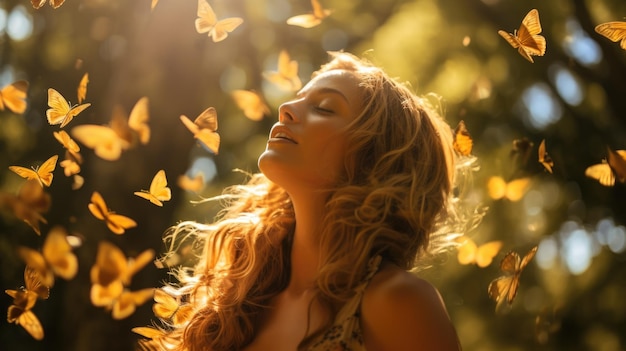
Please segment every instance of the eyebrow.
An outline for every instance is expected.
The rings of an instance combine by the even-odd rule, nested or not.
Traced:
[[[350,103],[347,97],[340,91],[336,89],[328,87],[323,87],[315,89],[315,92],[318,93],[325,94],[330,93],[339,95],[345,102],[349,104]],[[297,93],[298,98],[299,97],[306,93],[306,90],[302,90]]]

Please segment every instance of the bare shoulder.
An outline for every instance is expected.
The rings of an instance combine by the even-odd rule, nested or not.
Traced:
[[[366,290],[361,305],[361,320],[366,347],[370,351],[402,350],[423,351],[435,350],[442,351],[458,351],[460,348],[456,332],[449,318],[443,302],[437,289],[425,280],[394,266],[385,266],[374,276]]]

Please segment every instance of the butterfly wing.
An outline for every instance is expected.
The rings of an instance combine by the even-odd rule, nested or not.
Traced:
[[[552,167],[554,166],[554,162],[553,161],[546,151],[545,146],[545,138],[540,144],[538,148],[538,157],[539,161],[549,173],[552,173]]]
[[[149,288],[136,291],[125,291],[118,297],[113,305],[112,312],[112,317],[117,320],[125,319],[131,315],[135,312],[137,306],[141,305],[147,301],[152,298],[154,289],[152,288]]]
[[[71,108],[66,117],[62,122],[59,127],[62,128],[72,121],[74,117],[75,117],[91,105],[90,103],[86,103],[84,104],[78,105]]]
[[[317,18],[321,20],[328,16],[331,12],[332,11],[323,8],[319,1],[320,0],[311,0],[311,3],[313,11],[313,15]]]
[[[67,240],[67,233],[62,227],[56,226],[47,235],[42,251],[44,258],[55,274],[66,280],[73,279],[78,270],[78,262],[77,258],[72,251],[72,249]]]
[[[585,175],[590,178],[598,180],[601,185],[605,186],[610,187],[614,186],[615,182],[615,177],[611,168],[608,163],[604,163],[593,165],[588,167],[585,171]]]
[[[453,147],[460,155],[464,156],[468,156],[472,153],[473,141],[467,128],[463,120],[461,120],[458,124],[454,131],[454,136]]]
[[[47,119],[50,125],[63,124],[70,110],[70,106],[66,99],[57,91],[52,88],[48,88],[48,106],[50,107],[46,112]]]
[[[25,310],[15,321],[15,323],[22,326],[34,339],[38,340],[42,340],[44,337],[44,331],[42,326],[40,322],[34,313],[30,310]]]
[[[211,31],[217,22],[217,19],[215,13],[209,4],[206,0],[198,0],[198,5],[197,14],[198,18],[195,20],[195,26],[198,33],[206,33]]]
[[[31,0],[31,5],[32,3],[33,8],[38,9],[45,5],[46,1],[47,0]]]
[[[42,164],[37,170],[37,176],[40,182],[44,185],[49,187],[51,185],[53,178],[53,171],[55,170],[58,158],[58,155],[53,155]]]
[[[322,19],[318,18],[312,14],[305,14],[293,16],[287,19],[286,23],[289,25],[298,26],[304,28],[311,28],[316,26],[321,23]]]
[[[50,0],[50,5],[55,9],[59,8],[65,1],[66,0]]]
[[[518,40],[514,35],[503,30],[499,30],[498,33],[501,37],[502,37],[514,48],[519,48],[520,44]]]
[[[154,289],[154,300],[153,311],[156,317],[165,319],[169,319],[174,316],[179,307],[179,302],[172,296],[161,289]]]
[[[531,178],[527,177],[515,179],[508,183],[506,187],[505,197],[512,202],[516,202],[523,198],[526,193],[528,189],[530,184]]]
[[[106,220],[109,214],[108,208],[103,198],[99,193],[94,191],[91,197],[91,203],[88,204],[88,208],[91,213],[95,217],[100,220]]]
[[[149,119],[148,98],[146,97],[141,97],[137,102],[131,111],[128,121],[128,125],[131,129],[137,133],[140,143],[145,145],[149,142],[151,134],[150,128],[147,123]]]
[[[85,73],[81,79],[78,86],[77,91],[77,96],[78,104],[82,103],[86,97],[87,89],[87,85],[89,81],[88,77],[88,73]]]
[[[20,176],[29,180],[38,180],[39,182],[39,178],[36,171],[33,170],[25,167],[17,166],[9,166],[9,169]]]
[[[489,266],[492,263],[493,259],[498,253],[503,245],[503,241],[491,241],[481,245],[476,249],[475,259],[476,265],[482,268]]]
[[[626,182],[626,151],[622,150],[614,151],[608,147],[607,162],[609,166],[610,166],[614,176],[618,181],[622,183]]]
[[[270,110],[263,100],[261,96],[257,93],[252,91],[242,90],[235,90],[230,93],[235,102],[242,111],[247,118],[253,121],[260,121],[264,116],[269,114]]]
[[[167,180],[166,175],[164,170],[159,170],[154,177],[151,183],[150,188],[150,193],[154,195],[158,199],[162,201],[167,201],[171,199],[171,189],[167,185]]]
[[[4,106],[16,113],[21,114],[26,110],[27,104],[25,100],[27,95],[28,82],[24,80],[20,80],[10,84],[2,88],[0,92],[0,109],[4,111]]]
[[[102,159],[110,161],[114,161],[120,158],[123,149],[127,148],[129,144],[125,140],[121,139],[115,131],[111,127],[96,125],[81,125],[71,129],[71,135],[88,148],[93,149],[95,154]]]
[[[194,137],[207,147],[213,154],[218,154],[220,142],[220,135],[216,132],[218,127],[217,116],[216,110],[212,107],[210,107],[205,110],[194,120],[194,124],[198,127],[198,132],[194,134]]]
[[[595,28],[596,32],[614,42],[619,42],[622,49],[626,50],[626,22],[616,21],[613,22],[609,22],[597,25]]]
[[[21,259],[25,262],[27,266],[35,270],[41,278],[41,282],[46,286],[51,288],[54,284],[54,276],[53,272],[49,267],[43,255],[39,252],[35,250],[25,247],[20,247],[16,250]]]
[[[456,241],[461,244],[457,250],[457,258],[459,263],[465,265],[475,262],[476,252],[477,246],[473,240],[467,237],[459,237]]]
[[[44,277],[35,269],[27,265],[25,268],[24,275],[25,286],[26,290],[32,292],[39,298],[44,299],[48,299],[50,292],[50,288],[43,283]]]
[[[218,21],[209,32],[209,36],[211,36],[214,42],[218,42],[222,41],[227,38],[228,34],[233,31],[239,26],[243,23],[243,19],[238,17],[232,17],[224,19]]]
[[[110,213],[106,220],[107,227],[114,233],[119,235],[124,234],[126,229],[129,229],[137,226],[137,223],[132,219],[126,216],[114,213]]]

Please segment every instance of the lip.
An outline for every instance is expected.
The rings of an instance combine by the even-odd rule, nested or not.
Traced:
[[[294,144],[298,144],[298,142],[294,139],[293,134],[285,125],[277,124],[272,127],[270,134],[269,142],[286,142]]]

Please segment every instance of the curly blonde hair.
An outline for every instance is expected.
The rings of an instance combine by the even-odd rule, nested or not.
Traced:
[[[391,78],[381,69],[348,53],[332,53],[332,59],[313,75],[333,70],[348,70],[359,78],[364,97],[364,111],[348,125],[345,173],[329,193],[320,236],[321,268],[315,284],[315,298],[330,309],[332,316],[323,327],[310,333],[299,345],[304,350],[312,339],[330,326],[339,307],[350,298],[365,272],[368,261],[376,255],[406,270],[412,269],[429,247],[434,232],[442,233],[440,226],[451,213],[450,198],[454,182],[455,164],[451,129],[429,105],[406,86]],[[193,232],[203,244],[201,259],[191,274],[179,274],[181,283],[178,292],[194,309],[187,320],[171,327],[167,337],[160,340],[166,349],[219,351],[241,349],[252,341],[262,312],[268,307],[270,300],[287,286],[290,270],[290,244],[296,221],[290,199],[286,192],[261,174],[253,174],[247,184],[229,187],[221,198],[229,201],[214,224],[206,225],[193,222],[184,222],[171,229],[171,235]]]

